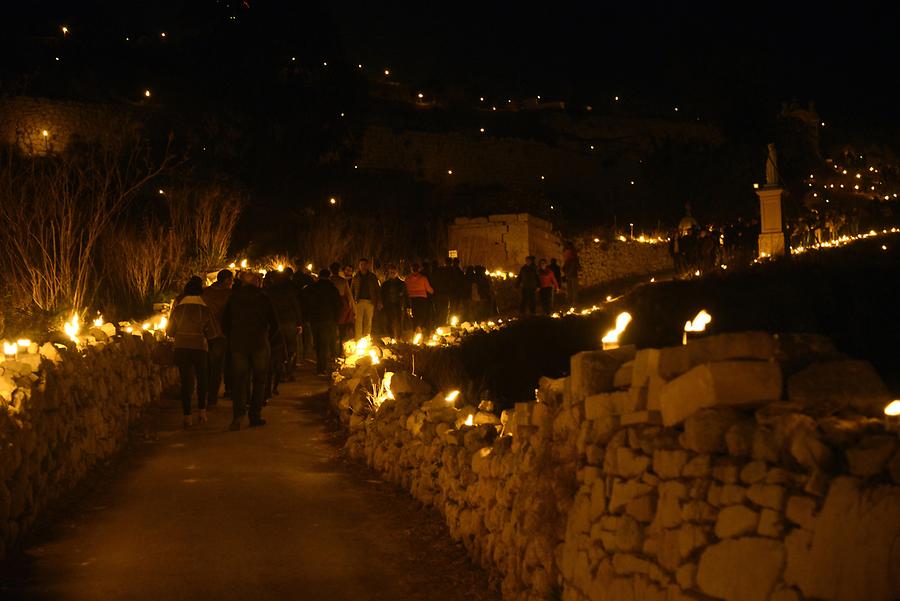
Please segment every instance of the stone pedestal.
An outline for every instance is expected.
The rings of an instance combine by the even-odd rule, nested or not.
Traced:
[[[776,186],[767,186],[756,191],[760,201],[760,219],[759,252],[760,256],[783,256],[785,252],[785,245],[782,220],[782,202],[783,188]]]

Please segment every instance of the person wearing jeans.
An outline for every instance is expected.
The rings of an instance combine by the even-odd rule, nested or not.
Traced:
[[[181,396],[185,428],[192,425],[192,398],[196,387],[198,399],[199,422],[207,422],[208,340],[222,337],[218,324],[202,298],[202,280],[194,275],[188,282],[171,313],[167,333],[174,338],[174,353],[181,380]]]
[[[380,308],[380,286],[377,276],[369,270],[369,264],[367,259],[360,259],[357,274],[352,278],[351,289],[356,306],[355,332],[357,340],[371,335],[373,317],[376,310]]]
[[[228,348],[227,340],[224,334],[209,341],[208,396],[207,407],[214,407],[217,403],[219,392],[222,382]],[[220,271],[217,275],[217,281],[203,291],[202,299],[209,308],[220,330],[226,303],[230,296],[233,283],[233,273],[227,269]],[[229,388],[226,381],[226,390]]]
[[[304,289],[304,314],[308,316],[311,326],[317,357],[317,375],[326,376],[331,368],[336,344],[337,332],[337,321],[341,311],[342,305],[341,295],[330,279],[331,274],[329,270],[323,268],[320,272],[317,281]]]
[[[260,289],[261,281],[258,274],[251,272],[241,272],[241,286],[232,293],[225,308],[223,318],[223,328],[229,341],[232,366],[232,382],[233,417],[230,430],[240,430],[242,420],[249,410],[250,427],[266,425],[260,414],[265,400],[270,354],[270,338],[278,332],[278,325],[273,306],[270,300]]]

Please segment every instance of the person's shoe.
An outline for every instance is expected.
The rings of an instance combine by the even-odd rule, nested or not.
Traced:
[[[202,409],[200,410],[199,411],[198,418],[198,422],[200,423],[204,423],[208,422],[207,410],[206,409]]]
[[[192,417],[189,415],[185,415],[183,421],[183,427],[188,428],[192,426]]]
[[[250,427],[258,427],[266,425],[266,420],[262,418],[257,418],[259,419],[251,420],[249,426]]]
[[[234,419],[231,423],[229,427],[230,432],[231,431],[239,431],[241,428],[241,420],[239,419]]]

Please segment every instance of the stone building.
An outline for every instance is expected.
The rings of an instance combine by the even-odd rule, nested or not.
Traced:
[[[562,246],[560,238],[549,222],[526,213],[517,214],[501,214],[475,218],[458,218],[449,226],[448,241],[450,251],[456,251],[463,265],[478,264],[492,270],[517,271],[528,255],[548,259],[562,257]]]

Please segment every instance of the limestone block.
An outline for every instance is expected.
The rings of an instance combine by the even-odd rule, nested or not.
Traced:
[[[640,496],[647,494],[654,489],[651,486],[635,480],[624,481],[616,479],[613,484],[612,490],[609,501],[609,511],[615,513],[621,511],[629,501]]]
[[[629,361],[622,364],[616,372],[614,376],[613,383],[613,388],[626,388],[631,385],[633,368],[634,366],[634,361]]]
[[[422,379],[408,372],[398,372],[391,378],[391,389],[394,394],[431,394],[431,385]]]
[[[723,460],[717,460],[713,468],[712,473],[713,478],[718,481],[727,484],[735,484],[738,480],[739,468],[730,458],[726,458]]]
[[[781,587],[772,594],[769,601],[803,601],[796,589],[788,587]]]
[[[746,484],[753,484],[761,482],[767,478],[767,468],[765,462],[759,461],[750,461],[741,468],[739,477],[741,481]]]
[[[601,480],[596,480],[591,484],[590,495],[590,518],[591,522],[595,522],[601,518],[606,512],[606,492],[605,483]]]
[[[538,402],[532,404],[530,415],[530,421],[531,425],[541,428],[549,428],[552,417],[550,407],[545,403],[536,403]]]
[[[662,390],[669,381],[655,375],[652,375],[647,386],[647,409],[654,411],[661,411],[660,396]]]
[[[747,457],[751,456],[753,447],[753,441],[756,425],[754,421],[750,420],[741,420],[735,424],[726,432],[725,439],[728,454],[734,457]]]
[[[681,501],[687,497],[687,488],[681,481],[665,481],[660,484],[658,488],[659,494],[655,524],[663,528],[671,528],[679,526],[682,522],[682,514]]]
[[[625,478],[633,478],[641,475],[647,468],[650,462],[649,458],[641,454],[637,453],[628,447],[621,446],[616,449],[616,458],[617,474]]]
[[[621,416],[620,421],[621,426],[644,425],[657,425],[662,423],[662,417],[660,412],[656,411],[637,411],[635,412],[627,413]]]
[[[614,394],[610,393],[602,393],[589,396],[584,399],[585,415],[586,419],[591,420],[595,420],[610,416],[616,415],[615,398]]]
[[[684,521],[696,523],[713,523],[717,520],[718,514],[717,509],[711,505],[701,500],[693,499],[682,504],[682,517]]]
[[[650,523],[653,519],[656,512],[656,500],[655,495],[649,494],[634,498],[625,505],[625,513],[643,524]]]
[[[813,364],[790,377],[787,388],[789,401],[826,410],[837,411],[849,408],[867,416],[876,417],[883,414],[883,409],[891,400],[888,390],[874,368],[867,361],[851,360],[841,360]]]
[[[760,520],[759,514],[755,511],[743,505],[733,505],[724,508],[720,511],[715,526],[715,535],[721,539],[738,537],[755,532]]]
[[[710,596],[727,601],[767,601],[777,583],[785,562],[785,551],[782,542],[764,538],[747,537],[725,540],[709,547],[702,553],[697,573],[697,583],[701,591]]]
[[[785,514],[788,520],[806,529],[811,531],[815,529],[816,519],[815,515],[816,509],[816,502],[814,498],[800,495],[793,495],[788,499]]]
[[[697,564],[692,563],[688,563],[679,567],[675,574],[676,581],[682,590],[689,590],[695,587],[696,582]]]
[[[660,392],[660,401],[664,425],[669,426],[680,423],[700,409],[717,406],[753,406],[775,401],[781,399],[782,381],[780,366],[776,362],[753,361],[728,361],[724,362],[703,364],[669,382]]]
[[[652,564],[646,560],[634,555],[626,553],[618,553],[613,556],[612,560],[614,569],[617,574],[625,575],[638,574],[648,575]]]
[[[747,491],[747,498],[752,502],[762,507],[766,507],[780,511],[784,509],[786,491],[784,487],[779,485],[757,483],[751,486]]]
[[[40,356],[53,363],[56,364],[60,363],[62,359],[61,358],[59,352],[55,346],[52,343],[48,342],[42,345],[39,352]]]
[[[623,363],[628,360],[627,355],[615,354],[609,351],[583,351],[572,356],[570,362],[570,392],[574,401],[580,400],[597,393],[610,391],[613,387],[613,383],[616,372]]]
[[[897,436],[870,436],[862,439],[856,447],[845,450],[847,462],[851,474],[863,477],[870,477],[880,473],[885,467],[897,446]]]
[[[619,523],[615,533],[615,540],[616,550],[621,551],[632,551],[640,549],[643,538],[643,529],[639,523],[633,518],[629,516],[623,516]]]
[[[627,391],[627,399],[623,401],[622,414],[632,413],[635,412],[647,410],[647,400],[648,390],[645,386],[640,388],[629,388]]]
[[[900,579],[897,568],[900,564],[900,488],[888,485],[864,486],[858,478],[840,477],[831,482],[824,505],[817,519],[815,533],[805,539],[794,540],[793,551],[794,557],[785,576],[786,582],[797,586],[806,598],[818,598],[839,601],[887,601],[900,599]],[[807,532],[799,529],[793,532]]]
[[[657,371],[660,377],[668,380],[676,377],[690,370],[693,366],[691,359],[691,353],[687,346],[678,346],[660,349],[657,365]]]
[[[674,450],[658,450],[653,453],[653,471],[662,478],[667,479],[671,479],[678,478],[688,461],[688,454],[685,450],[679,449]]]
[[[705,478],[711,473],[711,456],[708,454],[702,454],[696,456],[689,460],[682,470],[682,476],[689,478]]]
[[[746,332],[726,333],[703,337],[690,341],[687,347],[690,352],[693,365],[713,361],[722,361],[738,359],[746,359],[768,361],[775,358],[777,347],[776,341],[771,333],[748,331]]]
[[[784,530],[784,522],[782,513],[768,508],[763,508],[760,513],[760,518],[757,533],[760,535],[775,538],[781,538]]]
[[[726,448],[725,443],[725,434],[734,423],[741,418],[734,410],[727,408],[716,408],[714,409],[703,409],[687,418],[684,425],[684,433],[682,437],[682,445],[688,449],[700,453],[708,454],[724,452]]]
[[[659,371],[659,364],[660,350],[649,348],[637,351],[632,368],[632,375],[631,386],[635,388],[646,387],[649,383],[651,375],[658,375]]]
[[[678,548],[682,560],[686,559],[692,555],[695,551],[708,545],[710,540],[708,528],[697,524],[683,523],[678,530]]]

